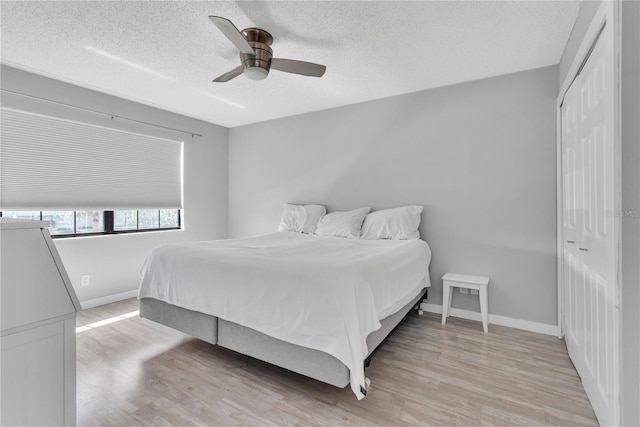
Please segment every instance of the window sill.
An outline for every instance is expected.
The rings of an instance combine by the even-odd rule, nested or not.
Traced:
[[[171,228],[148,229],[138,230],[125,230],[110,232],[83,233],[69,234],[57,234],[51,235],[52,239],[62,239],[74,238],[95,237],[107,236],[130,235],[134,235],[151,233],[155,232],[178,231],[184,230],[182,227],[173,227]]]

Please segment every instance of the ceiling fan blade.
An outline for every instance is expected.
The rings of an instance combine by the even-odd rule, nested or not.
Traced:
[[[271,69],[275,69],[281,71],[308,76],[318,77],[322,77],[326,70],[326,66],[318,64],[302,61],[278,58],[273,58],[271,62]]]
[[[254,50],[243,35],[235,26],[231,21],[225,18],[218,16],[209,16],[209,18],[216,26],[241,52],[254,55],[256,54]]]
[[[213,82],[226,82],[238,76],[243,73],[243,68],[242,66],[238,66],[232,70],[226,73],[225,73],[213,80]]]

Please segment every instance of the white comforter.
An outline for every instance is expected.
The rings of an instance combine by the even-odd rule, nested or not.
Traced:
[[[368,353],[366,337],[381,326],[379,320],[392,314],[412,300],[424,286],[430,286],[428,271],[431,254],[429,246],[423,240],[361,240],[283,232],[260,237],[163,245],[153,250],[144,264],[138,298],[150,297],[181,307],[215,316],[253,329],[278,339],[331,354],[350,369],[351,388],[359,399],[364,397],[365,382],[363,360]]]

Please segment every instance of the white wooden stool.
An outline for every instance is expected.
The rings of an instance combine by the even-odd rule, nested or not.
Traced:
[[[452,297],[452,288],[456,287],[472,289],[477,289],[479,292],[479,299],[484,333],[488,333],[488,295],[487,297],[489,277],[467,275],[451,273],[447,273],[442,276],[443,282],[443,300],[442,323],[444,325],[450,309]]]

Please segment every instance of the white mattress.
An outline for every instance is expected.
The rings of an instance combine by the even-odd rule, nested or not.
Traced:
[[[379,320],[395,312],[413,299],[424,286],[430,286],[428,271],[431,254],[429,246],[423,240],[362,240],[320,236],[289,232],[279,232],[261,237],[163,245],[153,250],[144,264],[138,298],[150,297],[181,307],[215,316],[253,329],[284,341],[329,353],[346,365],[351,371],[351,388],[360,400],[364,395],[365,383],[363,360],[367,353],[366,336],[380,327]]]

